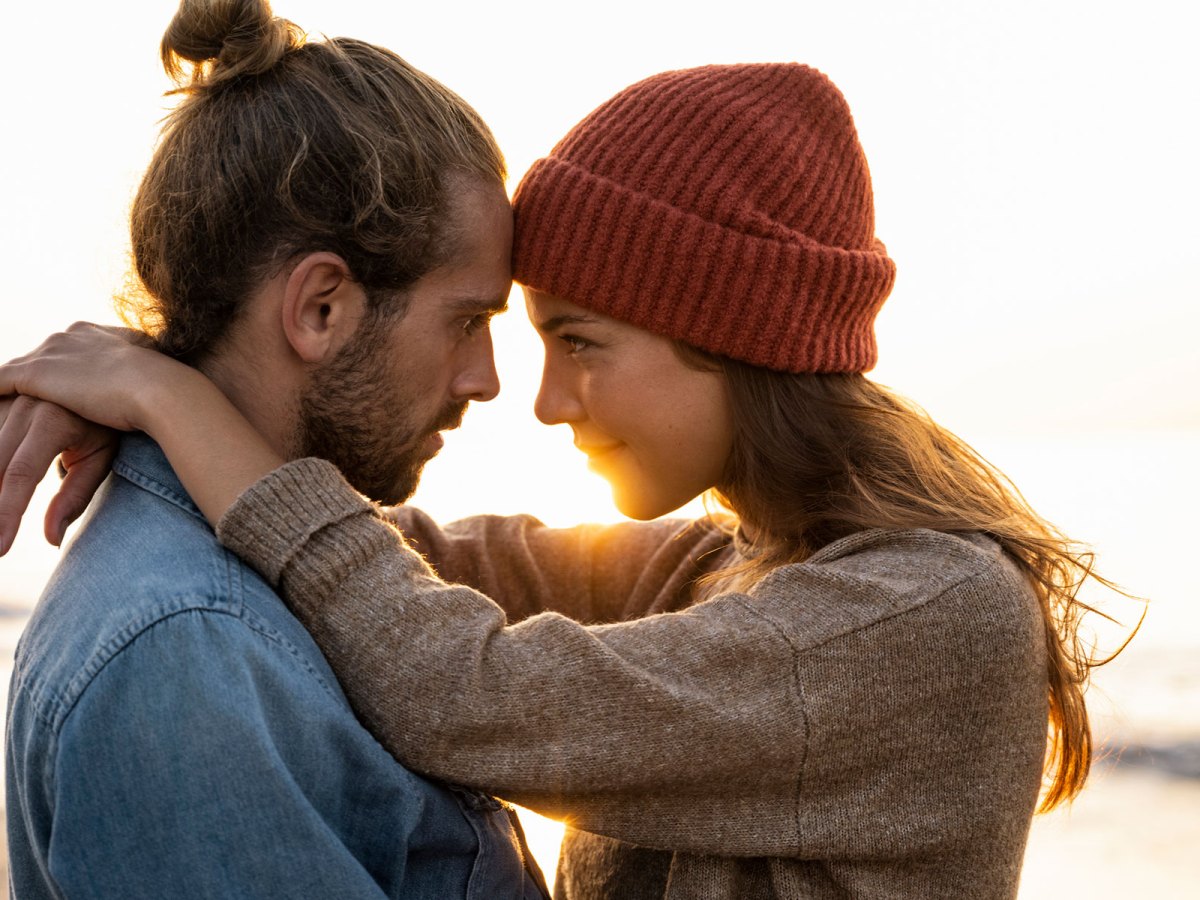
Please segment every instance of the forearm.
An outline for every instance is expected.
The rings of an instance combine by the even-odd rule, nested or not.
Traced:
[[[139,405],[136,424],[160,445],[190,496],[211,523],[215,524],[244,490],[285,461],[213,383],[197,370],[179,366],[169,379],[157,381],[145,392]]]
[[[161,445],[191,496],[214,524],[241,491],[284,461],[281,457],[204,374],[145,346],[145,334],[80,323],[51,337],[33,353],[0,366],[0,396],[20,394],[53,402],[92,422],[119,430],[145,430]],[[6,457],[5,438],[0,437],[0,461]],[[14,431],[5,426],[6,436]]]
[[[738,852],[737,836],[715,832],[713,818],[744,815],[752,807],[758,819],[780,820],[780,842],[792,839],[785,825],[792,813],[787,788],[797,769],[803,731],[788,671],[791,651],[771,628],[747,620],[743,598],[731,597],[698,610],[613,626],[586,627],[558,615],[541,615],[508,627],[502,610],[472,590],[441,583],[374,513],[350,494],[315,480],[289,482],[289,474],[325,465],[307,460],[292,464],[250,490],[219,525],[219,536],[276,582],[329,659],[357,712],[385,746],[412,767],[446,780],[470,784],[552,814],[570,816],[578,826],[631,840],[699,849]],[[294,516],[306,503],[321,507],[321,515]]]
[[[590,624],[624,621],[655,613],[678,610],[691,605],[693,583],[722,560],[729,538],[709,523],[674,520],[551,528],[529,515],[478,515],[441,526],[419,510],[402,506],[383,510],[384,516],[395,523],[411,546],[427,560],[443,580],[469,585],[485,594],[503,608],[512,623],[544,611],[553,611]],[[290,515],[303,515],[299,508]]]

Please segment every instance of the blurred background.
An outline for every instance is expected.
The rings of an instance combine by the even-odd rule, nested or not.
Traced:
[[[844,90],[874,173],[878,232],[899,264],[898,284],[877,325],[882,359],[872,377],[915,399],[1010,475],[1038,510],[1096,551],[1100,571],[1151,603],[1143,628],[1125,653],[1095,676],[1090,698],[1104,759],[1074,806],[1035,820],[1021,892],[1023,900],[1056,897],[1069,889],[1094,898],[1196,896],[1200,882],[1200,597],[1187,560],[1194,557],[1200,452],[1198,239],[1200,78],[1195,65],[1196,6],[1182,2],[948,2],[680,2],[388,4],[360,1],[278,0],[274,10],[313,32],[360,37],[390,47],[464,96],[494,128],[516,179],[577,120],[625,85],[661,70],[718,62],[796,60],[820,67]],[[6,115],[0,259],[5,274],[0,359],[18,355],[75,319],[115,322],[111,299],[127,269],[127,210],[169,100],[156,48],[176,5],[170,0],[127,0],[119,5],[73,2],[19,5],[6,11],[0,69],[0,104]],[[565,428],[544,429],[531,416],[541,354],[517,296],[494,327],[502,396],[473,410],[428,471],[415,501],[443,520],[477,512],[532,512],[553,524],[616,520],[606,485],[587,472]],[[47,484],[13,549],[0,563],[0,654],[6,679],[18,634],[58,554],[39,537]],[[1087,595],[1121,622],[1098,630],[1097,641],[1115,648],[1142,607],[1094,590]],[[552,871],[558,826],[529,817],[539,858]]]

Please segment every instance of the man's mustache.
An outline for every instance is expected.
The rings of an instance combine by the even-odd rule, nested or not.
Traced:
[[[429,430],[433,432],[456,429],[461,426],[464,416],[469,404],[464,402],[447,409],[435,422],[434,426]]]

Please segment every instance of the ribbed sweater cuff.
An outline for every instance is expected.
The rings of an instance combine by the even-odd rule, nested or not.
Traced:
[[[283,574],[299,553],[304,552],[306,568],[314,567],[327,571],[344,571],[345,557],[359,557],[354,547],[321,542],[321,555],[332,554],[335,559],[313,559],[311,539],[324,528],[358,515],[374,516],[374,507],[348,485],[335,465],[321,459],[307,458],[289,462],[270,473],[242,493],[219,521],[216,532],[221,543],[258,570],[272,586],[279,588]]]

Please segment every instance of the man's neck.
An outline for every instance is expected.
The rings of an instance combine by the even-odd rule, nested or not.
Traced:
[[[197,368],[215,384],[238,410],[267,441],[276,452],[288,459],[294,458],[297,451],[295,445],[295,425],[297,413],[295,395],[286,377],[262,360],[252,361],[234,347],[203,361]]]

